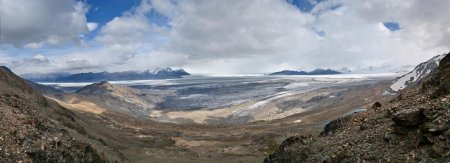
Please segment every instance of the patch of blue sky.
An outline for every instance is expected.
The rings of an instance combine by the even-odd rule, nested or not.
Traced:
[[[169,18],[168,18],[161,14],[153,10],[149,12],[146,15],[147,18],[150,22],[155,24],[159,26],[166,27],[170,27],[169,20],[170,22]]]
[[[400,23],[394,22],[383,22],[383,25],[388,29],[391,31],[396,31],[401,29],[400,25],[398,24]]]
[[[287,0],[288,2],[298,8],[300,11],[305,12],[310,12],[318,2],[323,1],[323,0],[316,1],[314,0]]]
[[[90,8],[86,16],[88,22],[94,22],[98,24],[97,29],[84,35],[84,40],[91,40],[97,36],[99,32],[99,29],[107,23],[116,17],[122,16],[121,15],[125,12],[130,10],[133,8],[137,7],[142,2],[139,0],[84,0],[83,2],[87,4]]]

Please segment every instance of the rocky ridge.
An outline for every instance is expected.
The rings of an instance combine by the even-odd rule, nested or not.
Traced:
[[[51,102],[28,86],[26,82],[7,68],[2,66],[0,69],[0,156],[0,162],[98,162],[125,161],[121,154],[103,144],[102,142],[89,135],[84,128],[79,125],[76,116],[70,111],[52,101]]]
[[[356,113],[347,117],[340,118],[329,123],[320,136],[296,136],[286,139],[278,149],[264,160],[264,162],[446,162],[450,161],[450,82],[450,55],[446,55],[440,62],[439,66],[434,74],[421,84],[416,87],[412,87],[403,91],[395,98],[391,102],[384,104],[376,103],[365,112]]]
[[[110,111],[122,113],[137,118],[143,118],[147,120],[149,112],[155,108],[157,103],[163,100],[159,97],[147,94],[137,89],[125,86],[112,84],[106,81],[101,81],[81,88],[74,93],[68,94],[63,94],[55,98],[61,101],[70,104],[76,103],[78,101],[89,101],[98,105],[104,108],[108,108]]]

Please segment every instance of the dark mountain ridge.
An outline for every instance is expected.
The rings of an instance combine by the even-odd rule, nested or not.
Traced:
[[[152,71],[148,70],[144,71],[135,71],[113,72],[92,72],[71,74],[65,73],[38,74],[24,74],[23,77],[29,80],[36,82],[94,82],[107,81],[130,80],[140,80],[159,79],[163,79],[180,78],[184,76],[191,75],[182,69],[178,69],[174,70],[170,68],[165,68],[156,71]]]
[[[315,69],[315,70],[307,72],[305,71],[301,71],[285,70],[277,72],[275,72],[268,75],[326,75],[337,74],[341,74],[341,72],[335,70],[329,69]]]

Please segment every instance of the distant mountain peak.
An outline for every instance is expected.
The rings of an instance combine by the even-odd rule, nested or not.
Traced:
[[[78,90],[77,93],[84,94],[94,94],[103,93],[115,90],[115,88],[113,88],[118,86],[112,84],[107,81],[100,81],[102,82],[97,82],[83,87]]]
[[[110,89],[115,86],[107,81],[100,81],[102,82],[97,82],[90,85],[96,86],[103,89]]]
[[[324,75],[337,74],[341,74],[341,72],[334,70],[330,69],[326,69],[318,68],[308,72],[304,71],[301,71],[285,70],[277,72],[275,72],[268,75]]]
[[[159,79],[163,79],[180,78],[184,76],[191,75],[182,69],[163,68],[159,68],[154,70],[136,71],[111,72],[104,71],[102,72],[88,72],[72,74],[63,74],[65,73],[57,74],[53,73],[48,75],[44,74],[27,74],[23,76],[31,81],[42,82],[94,82],[107,81],[130,80],[140,80]]]

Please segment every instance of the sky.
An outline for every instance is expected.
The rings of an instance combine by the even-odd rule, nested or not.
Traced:
[[[143,70],[167,67],[182,68],[191,73],[244,74],[267,73],[283,70],[309,70],[317,68],[332,68],[332,69],[412,65],[422,62],[436,55],[447,53],[450,48],[450,14],[445,13],[450,7],[450,1],[434,0],[253,0],[72,0],[0,0],[0,65],[6,65],[17,73],[84,72]]]

